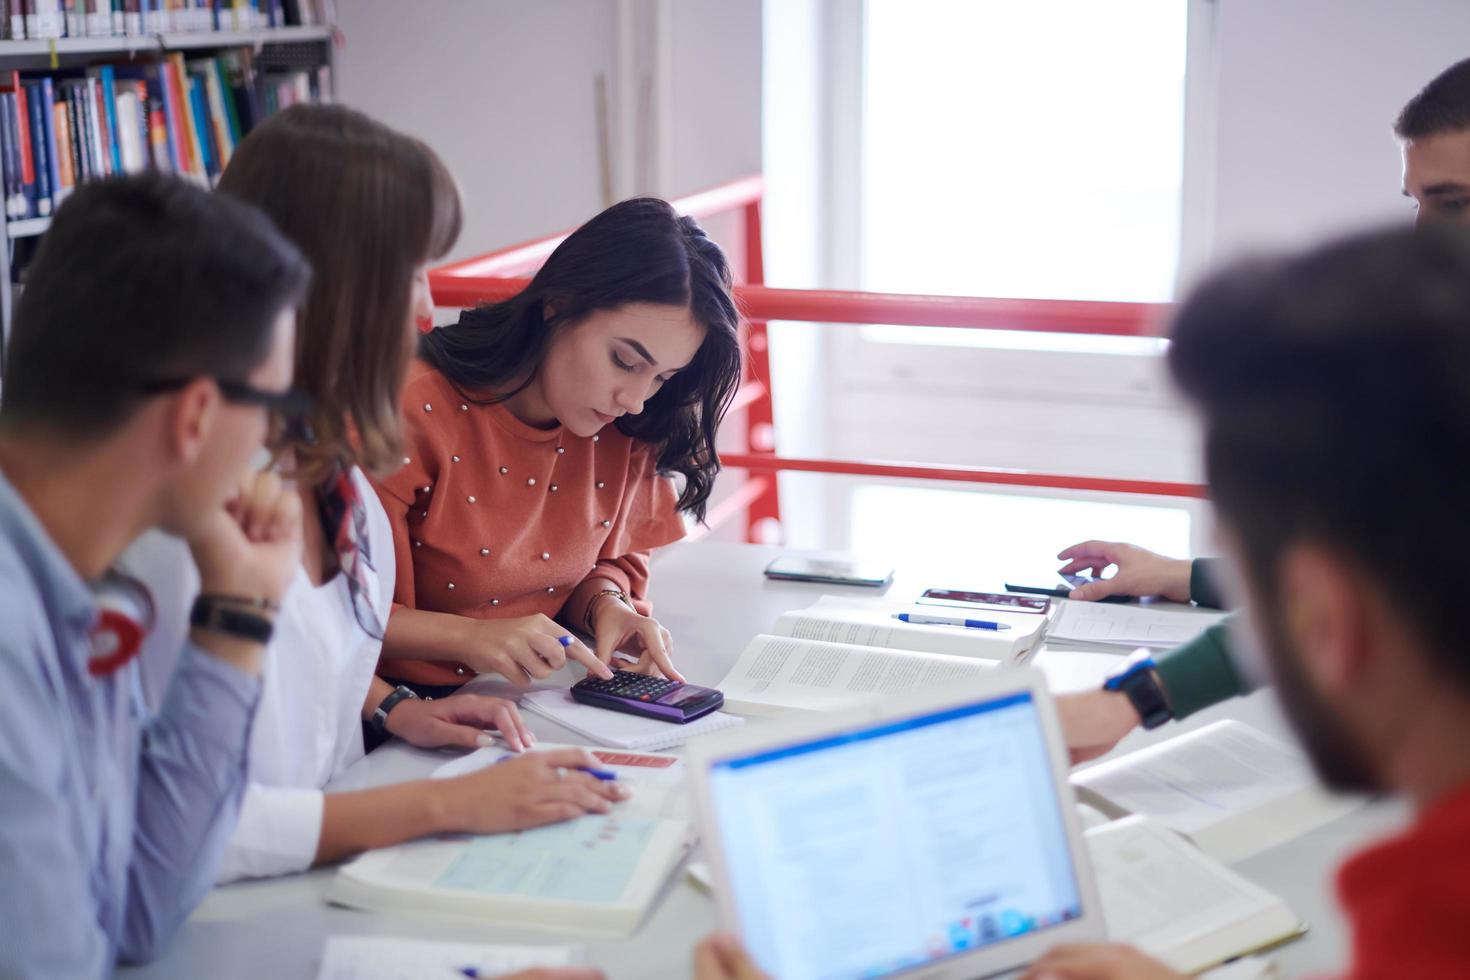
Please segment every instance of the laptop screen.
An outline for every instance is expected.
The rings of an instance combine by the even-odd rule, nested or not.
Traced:
[[[1020,693],[728,758],[712,764],[708,779],[744,940],[763,969],[785,980],[881,977],[1078,918],[1083,910],[1040,719],[1031,693]]]

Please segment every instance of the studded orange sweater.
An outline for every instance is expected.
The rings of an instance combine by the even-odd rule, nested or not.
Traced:
[[[672,482],[656,473],[650,448],[609,426],[592,438],[577,437],[560,426],[547,430],[530,427],[501,405],[484,406],[465,401],[442,374],[418,360],[411,370],[404,398],[407,444],[403,469],[375,484],[393,529],[397,579],[395,605],[485,619],[542,614],[556,618],[581,582],[594,576],[616,582],[646,616],[649,551],[685,535]],[[383,675],[426,685],[458,685],[473,675],[459,663],[384,659]],[[568,611],[573,625],[580,623],[581,609]]]

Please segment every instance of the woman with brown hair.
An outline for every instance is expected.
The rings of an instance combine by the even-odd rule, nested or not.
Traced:
[[[584,750],[532,754],[456,779],[419,781],[354,792],[323,793],[326,783],[363,754],[362,722],[377,719],[379,729],[422,747],[484,745],[492,727],[516,750],[533,742],[511,702],[475,694],[382,706],[393,690],[374,675],[395,586],[392,529],[366,474],[383,477],[404,463],[399,402],[417,335],[416,322],[431,313],[425,266],[450,250],[461,227],[460,194],[442,162],[426,145],[343,106],[296,106],[271,117],[240,143],[217,191],[257,206],[308,256],[315,275],[297,326],[296,384],[315,404],[305,423],[282,432],[276,463],[297,483],[305,516],[301,568],[278,613],[250,746],[250,783],[221,873],[223,880],[285,873],[431,833],[508,831],[606,810],[623,794],[575,769],[597,764]],[[133,566],[157,566],[164,544],[147,540],[134,547]],[[154,589],[171,597],[178,588]]]

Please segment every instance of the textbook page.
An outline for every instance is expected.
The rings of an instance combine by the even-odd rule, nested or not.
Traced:
[[[378,912],[406,912],[478,916],[506,926],[616,935],[632,933],[693,841],[688,821],[643,819],[615,812],[605,815],[588,815],[563,823],[509,833],[427,839],[367,852],[339,869],[327,888],[328,901]]]
[[[1143,814],[1186,836],[1218,861],[1234,862],[1276,846],[1342,816],[1363,804],[1362,798],[1330,795],[1320,786],[1308,760],[1298,750],[1238,721],[1224,720],[1080,772],[1072,780],[1081,800],[1114,815]]]
[[[999,662],[1019,662],[1037,644],[1047,620],[1044,616],[987,611],[981,613],[857,601],[826,595],[806,609],[787,612],[776,620],[774,635],[850,645],[906,650],[986,659]],[[956,626],[907,624],[891,618],[893,614],[905,612],[931,616],[951,616],[990,620],[1010,626],[1006,631],[989,631]]]
[[[1158,609],[1149,606],[1073,601],[1063,601],[1046,633],[1049,642],[1114,645],[1135,648],[1169,649],[1193,640],[1211,626],[1227,618],[1228,613],[1196,610]]]
[[[328,936],[317,980],[417,980],[424,977],[463,977],[467,968],[487,978],[538,967],[570,966],[583,962],[582,953],[572,946],[514,946],[383,938],[372,936]]]
[[[750,643],[718,686],[725,696],[727,709],[741,714],[765,715],[804,711],[817,712],[842,709],[893,695],[950,689],[995,667],[994,661],[807,640],[761,634]]]
[[[1110,940],[1131,943],[1182,972],[1192,973],[1302,933],[1305,927],[1284,901],[1205,855],[1171,831],[1142,817],[1131,817],[1088,830],[1085,834]]]

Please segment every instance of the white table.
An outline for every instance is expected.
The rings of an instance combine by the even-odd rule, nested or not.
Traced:
[[[585,940],[573,934],[511,932],[474,919],[407,914],[381,915],[328,906],[322,898],[331,870],[216,888],[185,925],[163,956],[152,964],[118,971],[125,977],[193,977],[303,980],[314,977],[327,934],[362,934],[452,941],[580,943],[613,980],[670,980],[688,976],[691,946],[716,925],[710,897],[679,874],[634,937],[623,941]],[[770,629],[779,613],[804,606],[826,593],[876,594],[872,590],[765,581],[760,572],[780,548],[703,542],[668,548],[655,559],[652,592],[657,616],[673,633],[679,666],[691,682],[712,685],[720,680],[750,637]],[[1285,898],[1312,926],[1310,933],[1273,954],[1288,977],[1333,970],[1346,964],[1348,945],[1332,892],[1332,872],[1346,853],[1402,824],[1405,812],[1398,805],[1373,805],[1297,840],[1236,865],[1242,873]],[[422,776],[454,755],[415,749],[396,742],[377,750],[345,774],[332,788],[349,789]],[[1228,716],[1281,736],[1288,732],[1270,691],[1265,691],[1205,711],[1183,723],[1129,736],[1117,751],[1125,752],[1160,738]],[[1094,687],[1119,660],[1115,653],[1041,650],[1034,659],[1057,691]],[[928,586],[1001,589],[1003,570],[978,570],[964,580],[926,581],[901,572],[887,594],[906,601]],[[529,726],[545,741],[576,741],[575,736],[530,713]],[[488,677],[475,686],[497,688]]]

